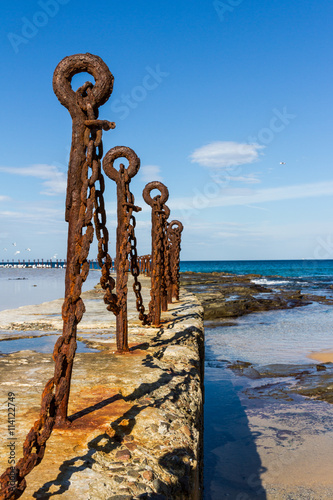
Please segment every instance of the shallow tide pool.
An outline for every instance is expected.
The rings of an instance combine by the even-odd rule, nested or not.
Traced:
[[[237,319],[237,324],[233,326],[227,326],[205,329],[206,335],[207,361],[212,360],[223,359],[234,361],[238,359],[260,364],[279,363],[307,363],[312,362],[306,356],[312,352],[333,348],[332,326],[333,322],[333,307],[315,303],[308,306],[285,310],[251,314]]]
[[[23,338],[10,340],[6,340],[0,341],[0,354],[8,354],[19,351],[24,350],[32,350],[41,353],[53,353],[55,343],[59,336],[59,334],[51,334],[46,336],[38,336],[30,338]],[[84,342],[77,340],[77,353],[96,352],[98,350],[87,347]]]

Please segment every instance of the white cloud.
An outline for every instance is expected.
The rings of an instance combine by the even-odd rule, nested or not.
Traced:
[[[141,179],[145,182],[158,181],[163,181],[163,179],[161,175],[160,174],[161,169],[159,166],[155,165],[145,165],[140,168],[141,175]]]
[[[192,197],[180,198],[171,200],[169,204],[172,209],[188,210],[192,209],[196,210],[206,208],[227,206],[246,205],[256,204],[268,202],[324,196],[333,196],[333,181],[328,181],[309,184],[304,184],[263,189],[259,190],[245,188],[231,189],[222,189],[216,192],[214,197],[205,196],[204,191]]]
[[[243,143],[239,143],[231,141],[217,141],[196,149],[190,156],[192,163],[197,163],[202,166],[213,168],[223,168],[252,163],[258,160],[260,151],[264,146],[255,143],[251,144]]]
[[[66,174],[58,169],[58,167],[50,165],[44,164],[37,164],[27,167],[0,167],[0,172],[4,172],[10,174],[29,177],[34,177],[42,180],[42,183],[45,189],[40,193],[42,194],[51,195],[62,194],[66,192]]]
[[[0,195],[0,202],[5,201],[9,201],[11,198],[5,195]]]

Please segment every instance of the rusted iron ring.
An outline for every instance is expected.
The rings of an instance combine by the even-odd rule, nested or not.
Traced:
[[[103,163],[103,169],[106,175],[117,183],[120,181],[120,175],[118,170],[114,166],[114,161],[119,158],[126,158],[129,163],[128,167],[126,168],[129,178],[134,177],[137,173],[140,167],[140,160],[136,154],[131,148],[123,146],[116,146],[108,151],[104,158]]]
[[[154,199],[155,201],[159,196],[159,200],[162,206],[168,199],[169,195],[169,193],[167,188],[165,185],[158,181],[152,181],[146,185],[143,191],[143,197],[146,203],[151,206],[153,207],[154,203]],[[160,191],[162,195],[158,195],[153,198],[151,198],[150,194],[152,190],[153,190],[156,189]]]
[[[183,230],[183,225],[180,221],[176,220],[174,220],[169,223],[168,231],[172,232],[175,231],[179,231],[180,234]],[[177,227],[174,227],[175,226]]]
[[[65,57],[57,66],[54,72],[53,79],[53,88],[55,93],[61,104],[67,108],[71,114],[75,114],[76,110],[78,109],[77,96],[76,92],[72,89],[71,82],[73,76],[78,73],[83,72],[87,72],[93,76],[95,80],[95,84],[91,88],[91,90],[96,108],[100,106],[106,102],[112,93],[114,77],[107,66],[101,58],[92,54],[87,53],[85,54],[78,54]],[[89,98],[83,97],[83,104],[86,106]]]

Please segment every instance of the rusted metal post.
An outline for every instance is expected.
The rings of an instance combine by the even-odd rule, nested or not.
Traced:
[[[171,296],[178,301],[179,299],[179,273],[180,255],[181,245],[180,247],[181,239],[181,233],[183,230],[183,226],[181,222],[177,220],[174,220],[169,223],[168,231],[170,242],[170,262],[172,282],[171,289]]]
[[[163,244],[162,269],[161,295],[162,312],[168,311],[168,288],[170,279],[169,272],[170,267],[168,262],[169,260],[168,233],[167,235],[168,228],[168,224],[167,220],[170,215],[170,210],[167,205],[163,204],[161,217],[162,221],[163,237]]]
[[[145,256],[145,275],[149,277],[151,276],[151,256],[150,254]]]
[[[167,187],[159,181],[154,181],[147,184],[143,191],[143,197],[146,203],[152,207],[152,253],[151,276],[151,300],[149,306],[152,323],[156,326],[160,326],[161,308],[162,283],[163,277],[163,243],[164,239],[163,228],[163,217],[165,213],[163,209],[163,206],[167,200],[169,195]],[[152,198],[150,192],[155,189],[159,190],[161,194],[159,194]]]
[[[99,57],[89,54],[80,54],[62,59],[56,68],[53,79],[53,88],[59,100],[70,112],[73,122],[72,142],[68,174],[66,206],[66,220],[69,224],[66,278],[65,283],[65,299],[62,312],[63,322],[63,333],[56,343],[53,355],[55,363],[54,375],[47,383],[43,391],[40,414],[26,437],[23,448],[23,456],[14,467],[9,467],[0,478],[1,485],[0,500],[12,500],[20,497],[26,488],[25,476],[31,472],[42,460],[46,449],[46,443],[56,422],[60,425],[70,424],[67,418],[67,410],[73,362],[76,348],[76,328],[85,310],[81,295],[82,284],[88,275],[89,267],[87,259],[93,235],[92,217],[99,207],[95,189],[95,181],[101,181],[100,162],[102,155],[102,129],[107,130],[114,127],[113,123],[98,120],[98,108],[107,101],[112,91],[113,77],[105,63]],[[79,72],[89,72],[95,79],[95,84],[88,82],[75,92],[71,86],[72,77]],[[15,487],[10,483],[13,476],[15,477]]]
[[[117,303],[119,310],[116,316],[116,332],[117,352],[122,353],[129,351],[128,342],[127,301],[127,292],[128,272],[130,264],[129,259],[129,231],[130,221],[133,211],[137,212],[142,209],[134,205],[134,198],[129,189],[130,179],[135,176],[140,167],[140,161],[134,151],[127,147],[113,147],[105,156],[103,162],[103,168],[106,175],[117,183],[117,216],[118,220],[117,229],[116,254],[116,287]],[[124,157],[129,161],[129,165],[126,169],[123,164],[120,164],[119,171],[114,167],[114,160]]]
[[[170,223],[167,223],[165,234],[165,263],[164,268],[165,276],[165,280],[167,292],[167,303],[170,304],[172,303],[172,260],[171,262],[172,256],[172,242],[170,238],[170,228],[169,230]]]
[[[90,54],[79,54],[74,56],[67,57],[59,63],[54,73],[53,82],[53,89],[61,104],[69,110],[72,118],[72,141],[68,172],[65,219],[68,223],[67,264],[65,282],[65,299],[63,307],[63,317],[64,323],[63,334],[57,341],[54,351],[54,361],[63,360],[55,374],[56,399],[58,399],[57,412],[57,423],[61,425],[67,423],[67,412],[73,361],[76,348],[76,335],[77,325],[84,313],[84,306],[80,297],[82,285],[88,275],[89,267],[87,260],[89,249],[93,236],[93,226],[83,221],[83,226],[87,226],[87,232],[83,237],[80,223],[86,216],[87,201],[83,198],[98,178],[99,161],[102,153],[101,142],[102,129],[107,130],[114,127],[114,123],[98,121],[98,108],[108,100],[113,88],[113,76],[103,61],[97,56]],[[79,72],[89,72],[95,79],[95,84],[88,82],[75,92],[71,86],[72,77]],[[93,171],[90,181],[84,176],[87,170],[89,166]],[[92,214],[94,199],[88,208]],[[98,154],[95,146],[99,148]]]
[[[140,270],[140,274],[145,274],[145,256],[140,256],[139,259]]]

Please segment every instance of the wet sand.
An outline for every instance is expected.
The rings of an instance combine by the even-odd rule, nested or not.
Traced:
[[[331,348],[330,350],[317,352],[312,352],[312,353],[308,355],[308,358],[313,360],[318,361],[321,363],[333,363],[333,351]]]

